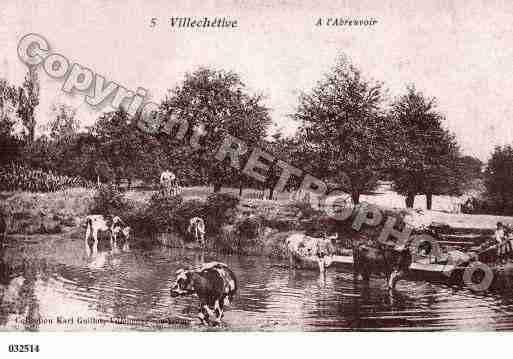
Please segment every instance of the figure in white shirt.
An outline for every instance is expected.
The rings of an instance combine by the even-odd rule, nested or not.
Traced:
[[[506,226],[503,223],[499,222],[497,224],[497,228],[495,232],[495,238],[497,242],[498,256],[501,261],[506,261],[506,258],[510,257],[513,253],[513,249],[511,237],[511,234]]]
[[[495,233],[495,239],[498,244],[499,244],[504,240],[505,236],[505,229],[503,224],[501,223],[503,222],[497,222]]]

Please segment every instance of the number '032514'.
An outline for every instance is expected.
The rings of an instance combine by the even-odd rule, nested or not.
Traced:
[[[39,352],[39,345],[31,345],[25,344],[27,345],[20,345],[12,344],[8,346],[8,351],[11,352],[21,352],[19,353],[26,352]]]

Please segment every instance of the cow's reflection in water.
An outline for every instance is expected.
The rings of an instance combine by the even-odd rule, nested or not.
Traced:
[[[102,238],[97,241],[85,240],[85,252],[90,261],[88,267],[92,269],[99,269],[107,266],[108,265],[114,265],[120,261],[116,258],[120,253],[130,252],[130,244],[128,240],[113,240],[109,238]]]
[[[122,239],[115,240],[111,239],[110,242],[111,250],[111,254],[118,254],[122,252],[130,252],[130,244],[128,240]]]

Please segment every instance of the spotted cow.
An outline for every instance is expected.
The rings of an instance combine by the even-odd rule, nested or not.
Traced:
[[[295,267],[299,266],[306,261],[312,261],[317,262],[321,275],[325,272],[327,267],[332,263],[333,256],[335,253],[335,248],[332,241],[338,238],[338,234],[331,236],[326,236],[322,238],[308,236],[303,233],[297,233],[289,236],[285,242],[289,253],[289,257],[291,266]]]
[[[195,241],[200,243],[203,247],[205,244],[205,224],[203,219],[199,217],[194,217],[190,219],[188,229],[187,227],[187,232]]]
[[[219,325],[224,314],[224,305],[230,305],[237,290],[237,280],[233,272],[226,264],[218,262],[210,262],[203,264],[200,268],[191,270],[179,269],[176,273],[176,279],[171,288],[170,293],[172,297],[197,295],[200,302],[200,310],[198,316],[202,324],[206,324]]]

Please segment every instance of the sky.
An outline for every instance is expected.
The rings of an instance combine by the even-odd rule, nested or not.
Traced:
[[[293,133],[297,126],[287,115],[293,113],[297,106],[299,92],[310,90],[334,64],[337,56],[344,53],[370,78],[384,82],[390,100],[404,93],[406,85],[413,84],[428,97],[437,97],[438,109],[446,118],[445,126],[455,134],[463,153],[486,160],[495,146],[513,143],[513,1],[433,1],[422,3],[415,1],[255,1],[83,0],[71,2],[63,0],[18,1],[2,0],[0,13],[0,75],[15,84],[21,84],[27,67],[17,57],[17,44],[26,33],[39,33],[47,39],[53,52],[58,53],[131,90],[142,87],[148,90],[152,101],[159,102],[165,95],[167,90],[179,84],[186,73],[203,66],[237,72],[252,92],[263,93],[274,122],[287,133]],[[83,125],[92,125],[100,110],[85,104],[83,91],[68,95],[60,90],[64,81],[53,79],[40,70],[41,100],[36,115],[41,126],[51,117],[50,108],[53,103],[66,103],[74,106]],[[239,22],[236,29],[190,29],[169,27],[169,17],[225,17]],[[317,19],[330,17],[368,19],[375,19],[379,22],[373,27],[316,26]],[[151,28],[150,19],[157,17],[157,26]]]

